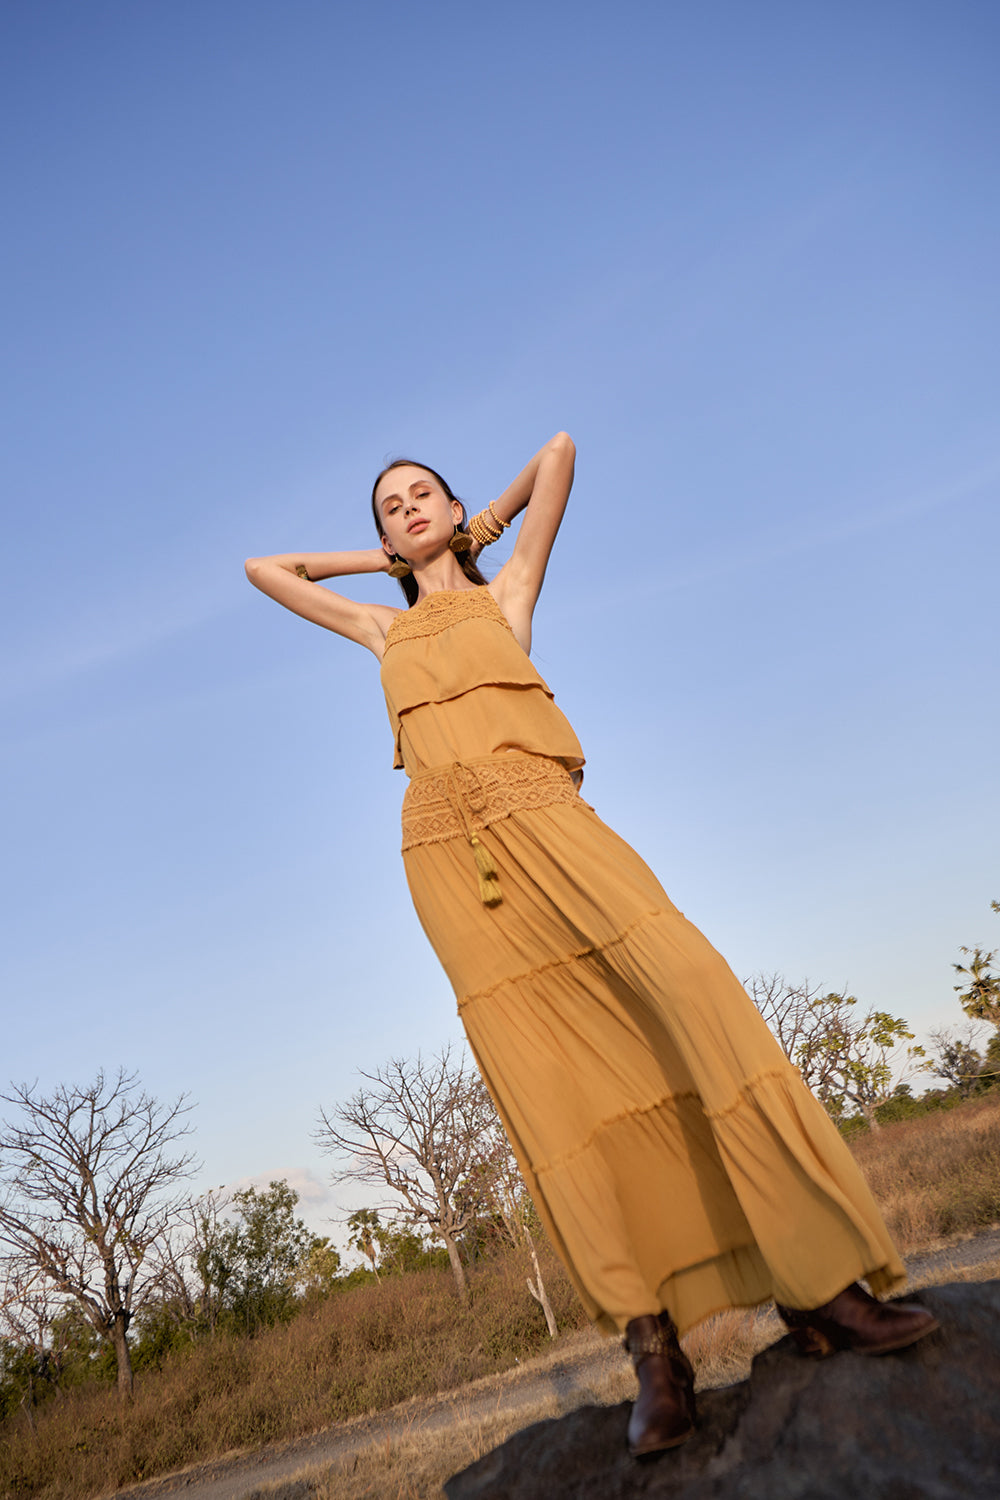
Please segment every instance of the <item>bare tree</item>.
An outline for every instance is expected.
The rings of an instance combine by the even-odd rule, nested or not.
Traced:
[[[778,973],[762,974],[753,975],[745,982],[745,986],[758,1009],[788,1058],[797,1064],[797,1056],[804,1042],[815,1031],[817,1023],[816,1006],[821,997],[821,986],[811,986],[806,980],[799,984],[792,984]],[[810,1088],[815,1085],[807,1078]]]
[[[136,1075],[120,1070],[112,1081],[101,1072],[90,1087],[60,1086],[47,1098],[33,1085],[22,1085],[0,1098],[21,1108],[20,1121],[5,1122],[0,1140],[0,1239],[23,1266],[40,1274],[55,1291],[77,1303],[98,1335],[113,1346],[120,1395],[131,1396],[133,1381],[127,1334],[132,1318],[158,1287],[160,1274],[154,1253],[180,1212],[182,1200],[173,1187],[193,1169],[193,1155],[171,1153],[170,1146],[190,1131],[182,1119],[188,1108],[185,1096],[165,1107],[140,1089]]]
[[[230,1194],[222,1186],[180,1203],[178,1212],[163,1238],[151,1253],[155,1257],[160,1295],[174,1310],[177,1322],[195,1330],[204,1329],[213,1333],[218,1320],[221,1298],[219,1269],[220,1245],[225,1228],[223,1217],[231,1202]]]
[[[461,1195],[461,1186],[476,1164],[480,1138],[487,1126],[492,1105],[477,1074],[464,1059],[455,1063],[448,1046],[431,1061],[394,1059],[372,1073],[361,1073],[369,1083],[344,1104],[322,1113],[315,1137],[322,1149],[345,1159],[345,1165],[333,1172],[332,1182],[384,1183],[405,1205],[405,1218],[423,1225],[446,1246],[459,1295],[464,1301],[469,1293],[458,1238],[474,1217],[476,1207]],[[388,1212],[400,1215],[398,1202],[383,1206]]]
[[[24,1384],[21,1406],[31,1427],[35,1427],[33,1411],[39,1384],[56,1385],[61,1374],[61,1352],[53,1344],[50,1331],[61,1304],[40,1272],[20,1256],[5,1256],[0,1263],[0,1339],[23,1352],[22,1376]]]
[[[479,1084],[483,1091],[486,1125],[480,1137],[474,1174],[467,1186],[480,1211],[485,1207],[501,1228],[503,1238],[515,1249],[528,1249],[535,1277],[526,1277],[527,1290],[542,1308],[550,1338],[556,1338],[558,1327],[544,1284],[531,1225],[536,1216],[527,1188],[497,1112],[484,1086]]]
[[[788,1058],[799,1070],[806,1084],[834,1115],[839,1112],[833,1104],[838,1092],[836,1085],[836,1050],[828,1046],[830,1024],[842,995],[836,994],[824,995],[820,986],[812,986],[807,980],[795,985],[778,973],[753,975],[744,985]]]
[[[935,1051],[923,1066],[926,1072],[947,1082],[958,1091],[960,1098],[966,1099],[982,1081],[987,1062],[975,1044],[980,1038],[979,1026],[970,1023],[963,1028],[938,1028],[928,1034]]]

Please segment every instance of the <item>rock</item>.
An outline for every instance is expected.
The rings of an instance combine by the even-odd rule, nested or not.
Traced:
[[[755,1358],[748,1381],[698,1395],[700,1430],[683,1446],[646,1461],[631,1460],[625,1448],[629,1403],[614,1407],[587,1406],[561,1419],[534,1424],[446,1483],[447,1500],[627,1500],[639,1496],[678,1500],[989,1500],[1000,1500],[1000,1281],[929,1288],[911,1298],[932,1308],[943,1327],[906,1351],[875,1358],[843,1353],[825,1360],[803,1358],[787,1336]]]

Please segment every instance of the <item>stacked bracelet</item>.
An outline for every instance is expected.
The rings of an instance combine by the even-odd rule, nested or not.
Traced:
[[[495,542],[502,534],[502,528],[493,529],[487,510],[469,518],[467,530],[480,547],[485,547]]]
[[[493,502],[490,502],[487,509],[470,518],[467,524],[468,531],[481,548],[490,545],[498,540],[502,535],[503,530],[508,528],[510,523],[502,519],[495,510]]]

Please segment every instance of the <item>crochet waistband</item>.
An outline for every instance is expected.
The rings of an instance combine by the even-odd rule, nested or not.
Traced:
[[[513,753],[499,753],[436,767],[415,775],[409,783],[402,806],[402,852],[421,845],[465,837],[472,846],[480,879],[480,893],[485,905],[498,905],[502,899],[494,865],[477,835],[496,822],[516,812],[578,801],[578,788],[570,772],[562,762],[541,756]]]

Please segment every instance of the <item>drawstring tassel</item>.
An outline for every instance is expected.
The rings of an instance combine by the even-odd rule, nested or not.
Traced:
[[[492,907],[500,905],[503,899],[499,884],[498,872],[489,851],[481,842],[477,834],[473,833],[470,840],[474,854],[477,872],[480,898],[485,906]]]

